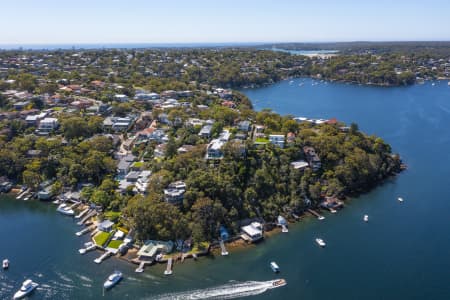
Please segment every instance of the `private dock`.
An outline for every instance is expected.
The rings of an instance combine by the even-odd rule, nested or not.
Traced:
[[[164,270],[164,275],[171,275],[172,273],[172,269],[173,259],[171,258],[169,258],[167,262],[167,266],[165,272]]]
[[[308,213],[309,211],[312,215],[316,216],[319,220],[322,220],[326,218],[315,211],[311,209],[308,209]]]
[[[145,265],[148,262],[142,261],[141,261],[138,267],[138,268],[135,269],[135,272],[138,273],[142,273],[144,271]]]
[[[81,212],[77,215],[76,214],[75,219],[79,219],[83,217],[84,215],[90,211],[90,208],[87,208]]]
[[[86,233],[95,229],[95,227],[93,226],[89,227],[87,227],[82,230],[75,233],[77,237],[78,236],[81,236]]]
[[[223,256],[227,256],[229,254],[225,247],[225,245],[223,240],[220,240],[221,254]]]
[[[77,223],[78,225],[82,225],[88,220],[96,215],[98,213],[94,210],[93,210],[88,213],[87,214],[82,220]]]
[[[29,188],[19,194],[16,198],[18,200],[19,200],[27,194],[28,194],[30,190]]]
[[[104,253],[98,258],[93,261],[98,264],[99,264],[104,260],[113,254],[113,252],[108,250]]]

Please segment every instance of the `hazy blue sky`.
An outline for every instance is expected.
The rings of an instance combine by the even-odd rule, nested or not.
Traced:
[[[303,42],[326,41],[382,40],[450,40],[450,0],[312,0],[306,1],[296,0],[177,0],[79,0],[75,1],[47,0],[2,0],[0,6],[2,13],[0,19],[0,44],[83,43],[174,43],[197,42],[241,42],[292,41]]]

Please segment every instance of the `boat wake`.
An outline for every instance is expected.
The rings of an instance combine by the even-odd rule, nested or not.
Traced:
[[[199,299],[232,299],[240,297],[252,296],[261,294],[270,289],[276,288],[273,283],[278,280],[272,280],[270,281],[250,281],[239,283],[232,283],[210,288],[194,290],[190,291],[174,293],[170,293],[161,295],[153,299],[167,300],[192,299],[190,300]]]

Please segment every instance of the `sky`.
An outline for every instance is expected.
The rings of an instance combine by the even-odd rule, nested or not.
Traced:
[[[75,1],[47,0],[0,0],[0,8],[2,12],[0,20],[0,44],[28,45],[33,44],[170,43],[227,43],[280,42],[315,42],[360,41],[450,40],[450,0],[308,0],[146,0],[79,0]]]

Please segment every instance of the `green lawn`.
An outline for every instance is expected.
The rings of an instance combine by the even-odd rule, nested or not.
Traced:
[[[132,167],[135,168],[139,168],[143,167],[144,163],[142,162],[137,162],[133,163]]]
[[[119,247],[123,242],[122,240],[113,240],[106,246],[109,248],[118,249]]]
[[[111,233],[103,232],[102,231],[98,233],[93,238],[96,244],[101,247],[104,245],[110,236]]]
[[[112,221],[112,222],[116,222],[119,218],[121,215],[121,213],[119,212],[110,211],[106,211],[105,213],[104,211],[104,217]]]
[[[255,142],[258,143],[267,143],[270,141],[268,139],[264,138],[256,138]]]

